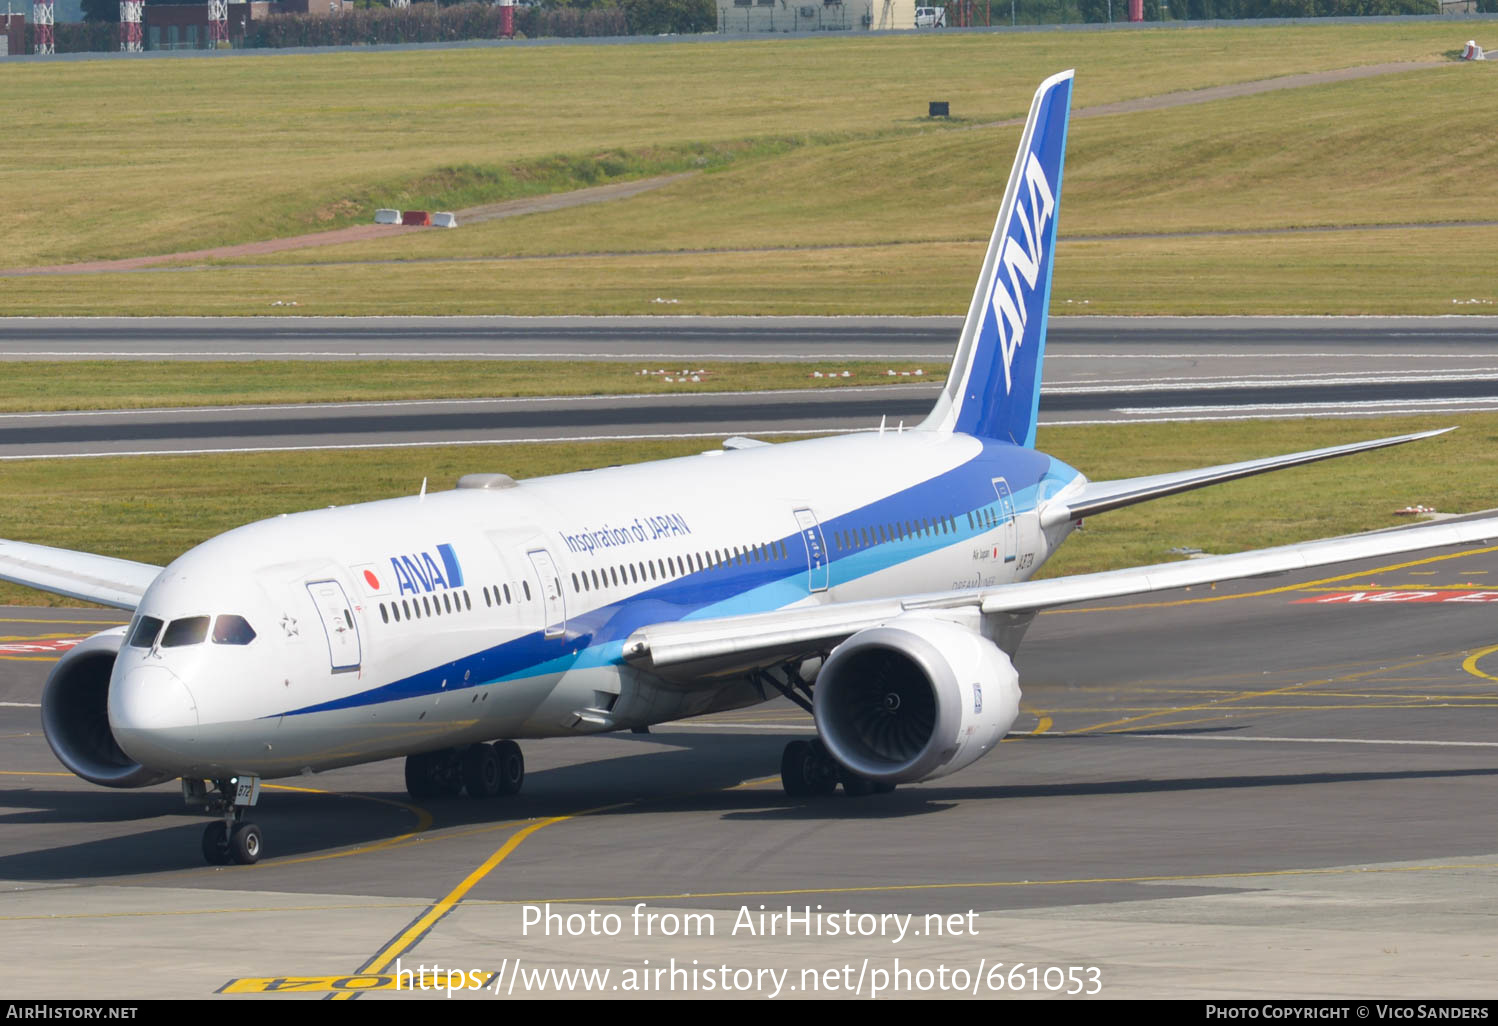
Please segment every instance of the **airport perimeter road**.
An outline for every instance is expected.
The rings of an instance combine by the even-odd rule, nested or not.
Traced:
[[[529,770],[523,794],[505,802],[409,802],[399,760],[275,782],[255,814],[266,832],[267,858],[255,867],[206,868],[197,849],[205,820],[187,813],[174,785],[110,792],[67,775],[46,746],[35,704],[55,650],[119,618],[106,611],[10,609],[0,647],[0,903],[11,992],[24,997],[206,996],[222,989],[320,997],[375,987],[366,997],[394,996],[396,967],[472,971],[502,994],[707,995],[705,970],[727,966],[732,993],[869,995],[876,982],[916,988],[944,965],[991,997],[990,968],[1037,967],[1042,993],[1075,965],[1112,997],[1493,997],[1498,931],[1498,847],[1490,815],[1498,767],[1498,655],[1492,634],[1498,551],[1478,545],[1380,565],[1362,564],[1054,612],[1038,617],[1016,661],[1026,696],[1010,742],[961,773],[880,796],[797,802],[784,798],[775,775],[785,741],[810,736],[810,718],[782,701],[629,734],[523,743]],[[850,924],[855,935],[786,931],[789,910]],[[565,982],[543,972],[582,969],[611,973]]]

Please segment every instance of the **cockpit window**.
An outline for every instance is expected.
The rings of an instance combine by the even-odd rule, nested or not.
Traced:
[[[232,645],[248,645],[255,639],[256,633],[244,617],[234,614],[219,615],[215,621],[212,639],[215,644]]]
[[[138,621],[128,643],[131,647],[150,648],[154,643],[163,625],[163,621],[157,618],[143,615]]]
[[[162,636],[161,645],[165,648],[184,647],[202,643],[207,636],[209,616],[195,616],[177,619],[171,622]]]

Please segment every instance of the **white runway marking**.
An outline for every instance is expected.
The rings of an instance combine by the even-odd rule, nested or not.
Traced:
[[[49,418],[75,418],[177,414],[303,411],[312,413],[331,410],[445,406],[484,406],[488,407],[546,403],[554,403],[650,401],[665,398],[770,398],[788,395],[802,397],[815,393],[816,388],[748,391],[664,391],[657,393],[602,394],[567,396],[545,396],[402,400],[373,400],[336,403],[296,403],[253,405],[233,405],[46,411],[0,414],[0,420],[19,420]],[[827,387],[825,391],[841,394],[870,393],[900,394],[911,391],[925,392],[941,388],[942,382],[929,382]]]
[[[1408,412],[1410,408],[1443,412],[1456,412],[1450,408],[1459,406],[1471,410],[1489,409],[1498,404],[1498,396],[1490,397],[1465,397],[1446,399],[1414,399],[1358,400],[1331,402],[1261,403],[1222,405],[1115,408],[1111,412],[1163,415],[1200,414],[1221,411],[1225,413],[1238,413],[1250,411],[1266,411],[1279,413],[1301,411],[1366,411],[1388,410],[1394,412]]]
[[[1261,376],[1248,378],[1221,376],[1202,376],[1161,378],[1101,379],[1073,382],[1041,389],[1043,395],[1128,393],[1174,389],[1186,390],[1207,387],[1218,389],[1243,389],[1393,384],[1404,385],[1419,383],[1462,382],[1493,382],[1498,376],[1498,367],[1429,374],[1414,374],[1395,372],[1349,376],[1344,372],[1327,372],[1278,376]]]
[[[441,447],[633,440],[721,439],[748,430],[728,427],[710,432],[598,435],[510,438],[467,439],[407,442],[382,442],[372,443],[180,449],[101,451],[76,453],[9,455],[0,456],[0,461],[82,459],[120,456],[185,455],[217,455],[237,453],[287,452]],[[758,432],[779,437],[840,434],[875,430],[871,428],[845,429],[792,429],[772,428]]]
[[[0,702],[0,707],[40,708],[40,703],[16,702]]]
[[[1297,413],[1292,411],[1270,414],[1235,414],[1213,415],[1104,418],[1061,420],[1048,419],[1042,411],[1039,423],[1045,427],[1175,423],[1284,419],[1304,417],[1307,413]],[[1405,412],[1397,402],[1392,401],[1381,409],[1332,409],[1313,413],[1317,418],[1340,418],[1397,415]],[[1455,405],[1425,410],[1420,412],[1448,414],[1471,412],[1493,412],[1494,405],[1478,406]],[[1112,411],[1116,413],[1133,412],[1121,409]],[[1466,403],[1471,400],[1454,400],[1451,402]]]
[[[924,351],[891,353],[887,351],[825,353],[791,352],[619,352],[612,350],[566,351],[383,351],[219,350],[92,350],[74,351],[52,350],[0,350],[0,358],[48,360],[67,358],[96,359],[140,358],[161,359],[346,359],[350,360],[415,359],[569,360],[584,359],[615,361],[633,360],[774,362],[779,361],[814,362],[842,360],[884,361],[899,360],[949,362],[950,355],[945,345],[940,352]]]
[[[1187,741],[1321,744],[1374,745],[1392,745],[1397,746],[1498,748],[1498,742],[1389,739],[1246,736],[1208,735],[1119,733],[1104,735],[1088,734],[1075,736],[1104,736]],[[1053,736],[1069,736],[1064,732],[1056,732]]]

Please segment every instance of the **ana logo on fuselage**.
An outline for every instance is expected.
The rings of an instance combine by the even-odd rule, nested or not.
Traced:
[[[1045,231],[1055,211],[1055,198],[1038,158],[1030,152],[1024,175],[1029,204],[1027,210],[1023,192],[1017,197],[1002,249],[999,266],[995,270],[991,304],[994,314],[1005,376],[1006,394],[1012,389],[1011,365],[1022,342],[1028,315],[1021,282],[1034,293],[1044,257]],[[1008,274],[1007,288],[1001,271]],[[1023,246],[1018,236],[1021,232],[1024,239]]]
[[[464,583],[461,567],[452,546],[444,543],[436,546],[436,559],[431,553],[423,551],[410,555],[390,556],[391,569],[398,582],[400,594],[419,594],[436,590],[458,588]]]

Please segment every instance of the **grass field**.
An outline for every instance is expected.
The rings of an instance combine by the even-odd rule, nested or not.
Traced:
[[[450,207],[679,169],[703,170],[687,181],[624,201],[404,238],[243,260],[212,270],[1,279],[4,313],[268,313],[293,300],[301,313],[956,312],[964,306],[1019,131],[982,124],[1021,114],[1038,79],[1061,66],[1078,66],[1075,106],[1386,60],[1436,59],[1460,44],[1449,24],[1421,22],[1137,31],[905,36],[252,57],[209,61],[91,62],[6,68],[6,87],[17,122],[0,180],[10,215],[0,225],[0,263],[15,266],[159,253],[283,235],[367,219],[375,205]],[[1498,229],[1450,229],[1429,240],[1345,234],[1194,240],[1188,245],[1067,241],[1104,234],[1487,220],[1498,206],[1498,179],[1479,171],[1498,162],[1498,135],[1472,128],[1463,112],[1493,109],[1498,81],[1484,66],[1445,64],[1410,73],[1074,122],[1056,275],[1094,312],[1448,312],[1450,298],[1495,298],[1482,269],[1498,259]],[[933,123],[921,116],[929,99],[948,98],[957,118]],[[1159,263],[1173,290],[1139,287]],[[1430,296],[1400,286],[1420,278],[1443,287]],[[1223,270],[1253,249],[1241,272]]]
[[[889,362],[758,363],[754,362],[701,363],[690,366],[604,362],[529,361],[389,361],[305,362],[277,360],[223,362],[135,361],[7,362],[0,378],[0,413],[185,406],[579,395],[608,395],[821,388],[945,380],[947,363]],[[683,380],[681,370],[694,371]]]
[[[1092,518],[1044,569],[1047,576],[1167,561],[1174,546],[1229,552],[1403,523],[1391,511],[1416,502],[1458,513],[1498,507],[1498,415],[1464,415],[1448,418],[1141,425],[1122,431],[1112,427],[1042,427],[1038,445],[1096,478],[1137,476],[1456,424],[1462,429],[1443,438],[1222,485]],[[700,440],[369,451],[98,459],[62,467],[55,461],[15,462],[0,467],[7,502],[0,504],[0,535],[163,564],[191,546],[231,527],[275,514],[415,493],[425,477],[433,490],[449,487],[467,472],[500,471],[520,478],[699,452],[705,445]],[[0,603],[65,602],[6,584],[0,587]]]

